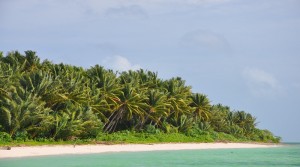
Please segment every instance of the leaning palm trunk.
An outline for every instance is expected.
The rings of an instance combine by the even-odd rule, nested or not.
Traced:
[[[116,112],[113,112],[109,118],[109,122],[108,120],[107,124],[104,125],[104,132],[108,132],[109,133],[114,132],[119,122],[123,116],[124,109],[123,108],[119,108],[121,109],[114,111]]]
[[[152,121],[154,118],[148,113],[146,113],[146,117],[145,118],[140,120],[137,124],[137,125],[134,126],[135,129],[140,130],[142,129],[149,120],[151,120],[149,124],[152,125]]]

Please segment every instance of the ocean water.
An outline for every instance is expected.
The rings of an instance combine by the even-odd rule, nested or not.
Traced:
[[[235,149],[220,149],[198,150],[163,151],[139,152],[104,153],[98,154],[72,155],[48,156],[38,157],[16,158],[0,159],[0,167],[200,167],[215,167],[219,166],[226,167],[272,167],[276,166],[285,167],[300,167],[300,144],[289,144],[281,147],[271,148]]]

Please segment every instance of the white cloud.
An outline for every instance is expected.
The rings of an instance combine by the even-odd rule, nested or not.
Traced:
[[[88,0],[84,2],[87,3],[89,3],[93,5],[93,6],[97,5],[98,7],[101,6],[121,5],[127,4],[128,5],[137,5],[148,6],[155,5],[157,6],[171,4],[187,4],[196,5],[215,4],[220,4],[228,2],[233,0],[150,0],[152,1],[146,0],[118,0],[104,1],[92,0]]]
[[[205,5],[209,4],[213,5],[216,4],[220,4],[225,3],[230,1],[232,0],[187,0],[183,1],[181,0],[177,0],[178,3],[188,4],[195,5]]]
[[[137,64],[131,64],[129,60],[127,58],[117,55],[115,56],[105,58],[102,62],[103,63],[105,68],[114,69],[112,70],[120,71],[137,70],[141,68],[141,66]]]
[[[114,18],[133,18],[144,19],[148,17],[148,16],[144,9],[137,5],[132,5],[130,6],[124,6],[114,7],[110,8],[105,12],[106,16]]]
[[[252,93],[257,96],[270,96],[275,95],[279,93],[282,93],[282,88],[279,83],[277,79],[271,74],[263,70],[255,68],[245,68],[243,71],[243,77],[245,78],[247,85]]]
[[[127,18],[147,18],[149,13],[152,14],[159,13],[175,6],[181,7],[187,5],[187,6],[202,5],[212,5],[227,2],[227,0],[150,0],[111,0],[107,1],[101,0],[88,0],[84,1],[80,0],[42,0],[44,1],[36,0],[25,0],[27,1],[20,0],[2,1],[0,0],[0,9],[4,16],[1,15],[6,23],[13,24],[17,27],[20,25],[30,25],[31,27],[36,24],[39,25],[42,23],[48,26],[55,23],[59,25],[69,23],[77,23],[80,21],[84,21],[91,18],[98,19],[104,16],[105,17],[109,16]]]
[[[107,1],[101,0],[88,0],[84,1],[76,0],[78,1],[70,0],[68,2],[68,3],[73,4],[77,4],[77,6],[82,7],[91,12],[95,14],[95,13],[100,14],[105,14],[112,9],[116,11],[113,12],[120,12],[123,14],[142,14],[143,18],[148,12],[153,13],[155,13],[159,11],[163,11],[167,8],[169,8],[173,6],[180,6],[178,7],[187,6],[193,6],[198,5],[196,6],[211,5],[217,5],[226,3],[233,0],[111,0]],[[61,4],[62,2],[58,0],[53,0],[49,2],[51,2]]]
[[[184,47],[188,47],[190,49],[195,49],[201,51],[217,53],[227,53],[231,51],[231,48],[229,43],[225,37],[219,34],[210,31],[204,30],[199,30],[201,29],[198,30],[189,32],[183,35],[183,36],[180,41],[180,45]]]

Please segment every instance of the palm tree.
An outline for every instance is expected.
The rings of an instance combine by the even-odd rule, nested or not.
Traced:
[[[107,123],[109,115],[117,108],[118,104],[118,99],[119,101],[118,95],[121,94],[121,88],[119,84],[118,83],[116,76],[112,71],[108,71],[106,70],[102,67],[98,65],[97,65],[86,71],[87,75],[91,82],[89,88],[90,86],[91,91],[89,95],[90,100],[90,104],[89,105],[94,112],[98,115],[100,119],[106,123]]]
[[[55,119],[54,132],[52,136],[52,138],[57,139],[70,139],[75,137],[77,138],[81,137],[82,138],[87,138],[91,137],[95,138],[97,135],[102,129],[102,124],[98,119],[96,115],[92,114],[93,113],[89,107],[85,106],[81,106],[75,105],[69,101],[69,102],[65,104],[68,106],[59,112],[55,112]]]
[[[4,100],[8,98],[9,98],[9,94],[13,84],[14,84],[13,77],[14,79],[14,74],[10,66],[0,61],[0,99]]]
[[[2,116],[4,116],[1,122],[2,126],[5,128],[6,132],[13,136],[19,131],[26,131],[31,132],[33,138],[37,133],[37,129],[45,130],[46,122],[48,121],[48,117],[50,110],[44,107],[44,103],[38,98],[32,95],[32,94],[21,87],[16,87],[14,92],[10,92],[10,98],[1,104],[0,112]],[[40,126],[44,124],[45,126]]]
[[[244,134],[248,136],[249,135],[254,131],[256,124],[256,118],[254,117],[250,114],[243,111],[238,111],[234,113],[233,118],[234,123],[240,127],[243,131]]]
[[[211,107],[210,102],[206,95],[201,94],[197,93],[196,94],[192,94],[190,97],[191,101],[192,102],[188,105],[192,108],[193,116],[195,120],[195,122],[202,121],[208,121],[211,115],[210,110]]]
[[[36,56],[36,52],[29,50],[27,51],[25,51],[25,70],[28,71],[33,71],[40,68],[40,60],[38,56]]]
[[[222,104],[212,105],[211,109],[210,114],[211,112],[210,123],[211,125],[214,130],[214,131],[221,132],[230,133],[229,126],[233,125],[232,124],[232,120],[231,122],[230,115],[229,116],[230,112],[231,114],[230,107],[226,106],[223,106]]]
[[[146,97],[142,95],[135,92],[135,91],[130,84],[126,84],[122,90],[121,94],[120,94],[116,100],[118,104],[117,108],[113,111],[109,118],[109,122],[105,125],[104,130],[106,132],[114,132],[116,129],[118,125],[120,129],[127,128],[131,125],[127,124],[131,121],[137,121],[137,123],[141,122],[144,118],[145,109],[147,106],[145,102],[144,104],[145,98]]]
[[[24,72],[26,63],[25,59],[26,58],[17,51],[13,52],[9,52],[7,56],[6,57],[2,57],[1,60],[4,63],[8,65],[9,65],[13,72],[17,74],[17,73],[20,74]]]
[[[169,116],[174,116],[176,120],[180,115],[189,113],[188,101],[187,97],[189,96],[191,92],[190,89],[192,88],[185,86],[185,80],[184,82],[181,78],[177,77],[178,78],[173,78],[167,81],[165,81],[164,86],[164,90],[167,96],[167,100],[170,105],[170,111]]]
[[[159,89],[162,85],[162,81],[158,78],[158,74],[154,72],[149,71],[145,71],[142,69],[138,70],[135,72],[138,74],[139,86],[144,89]]]
[[[138,125],[136,126],[141,128],[150,120],[149,124],[152,125],[153,125],[154,122],[154,125],[161,126],[161,118],[163,117],[167,117],[169,112],[170,105],[167,101],[167,96],[161,92],[160,92],[157,90],[151,89],[153,90],[149,90],[146,95],[147,97],[146,102],[147,106],[145,110],[145,120],[141,121],[140,124],[136,124]]]

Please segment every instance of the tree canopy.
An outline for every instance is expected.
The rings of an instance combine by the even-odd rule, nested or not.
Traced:
[[[272,133],[266,130],[261,130],[256,127],[256,118],[249,113],[242,111],[233,111],[227,106],[220,104],[211,104],[208,96],[201,93],[191,92],[191,86],[186,85],[182,78],[176,77],[165,80],[158,78],[157,73],[141,69],[136,71],[115,72],[98,65],[85,69],[80,67],[64,64],[55,64],[47,60],[41,61],[34,51],[26,51],[24,56],[15,50],[4,56],[0,51],[0,132],[7,134],[14,139],[25,137],[31,139],[45,138],[57,140],[69,140],[75,137],[84,139],[89,138],[95,138],[104,133],[113,133],[125,130],[139,132],[146,132],[150,129],[160,133],[179,133],[190,135],[195,133],[212,132],[224,133],[236,137],[240,137],[255,141],[278,141],[278,138],[274,137]]]

